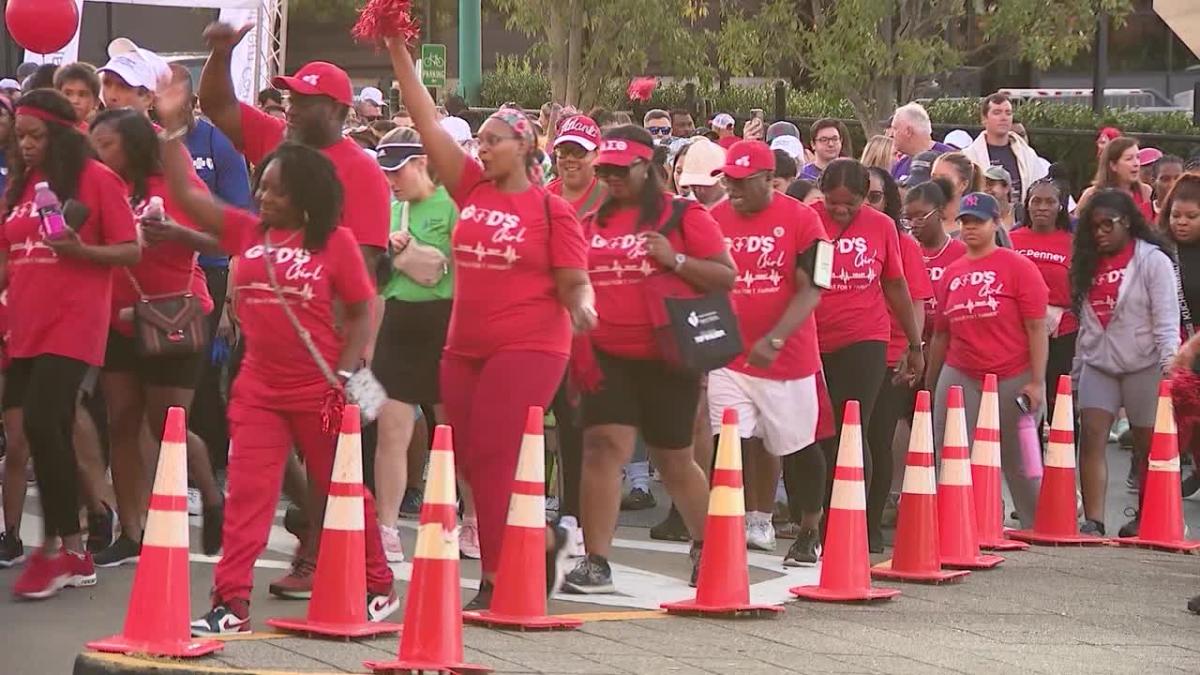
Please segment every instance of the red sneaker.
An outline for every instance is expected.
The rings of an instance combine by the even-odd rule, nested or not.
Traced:
[[[45,599],[56,595],[67,583],[71,577],[71,573],[64,562],[64,556],[60,554],[53,557],[48,557],[39,549],[30,555],[24,570],[13,586],[14,596],[21,599]]]
[[[269,592],[273,595],[287,599],[311,599],[315,569],[315,563],[297,555],[293,560],[291,571],[286,575],[269,584]]]
[[[90,552],[77,553],[64,549],[60,558],[63,562],[63,566],[67,577],[64,587],[72,587],[76,588],[94,586],[97,581],[94,563]]]

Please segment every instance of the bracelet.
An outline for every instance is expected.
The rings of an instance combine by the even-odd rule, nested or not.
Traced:
[[[158,134],[159,140],[162,142],[170,142],[181,138],[189,133],[187,125],[171,131],[164,130]]]

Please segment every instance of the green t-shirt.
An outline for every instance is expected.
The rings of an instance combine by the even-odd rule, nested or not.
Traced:
[[[401,230],[404,210],[408,210],[409,232],[413,239],[423,244],[437,248],[450,260],[451,256],[451,235],[458,216],[457,208],[444,186],[439,186],[430,197],[420,202],[392,202],[391,232]],[[393,269],[392,275],[381,294],[384,298],[412,302],[421,302],[451,299],[453,286],[453,265],[451,264],[448,273],[433,287],[422,286],[403,274]]]

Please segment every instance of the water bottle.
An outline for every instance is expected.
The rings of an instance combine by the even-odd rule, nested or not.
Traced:
[[[1033,414],[1023,413],[1018,420],[1018,437],[1020,445],[1022,458],[1022,476],[1030,479],[1041,478],[1043,474],[1043,469],[1041,453],[1040,432],[1038,422]]]
[[[136,224],[137,234],[137,240],[140,246],[145,247],[146,243],[143,233],[142,221],[151,221],[162,222],[165,218],[165,212],[163,198],[156,196],[151,196],[149,200]]]
[[[44,239],[55,239],[63,237],[68,230],[60,201],[47,182],[35,183],[34,205],[41,219],[41,234]]]

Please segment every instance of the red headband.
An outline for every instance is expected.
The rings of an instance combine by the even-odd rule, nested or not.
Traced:
[[[69,127],[73,127],[75,123],[69,120],[66,120],[60,117],[42,109],[26,105],[16,107],[16,115],[25,115],[37,118],[43,121]]]

